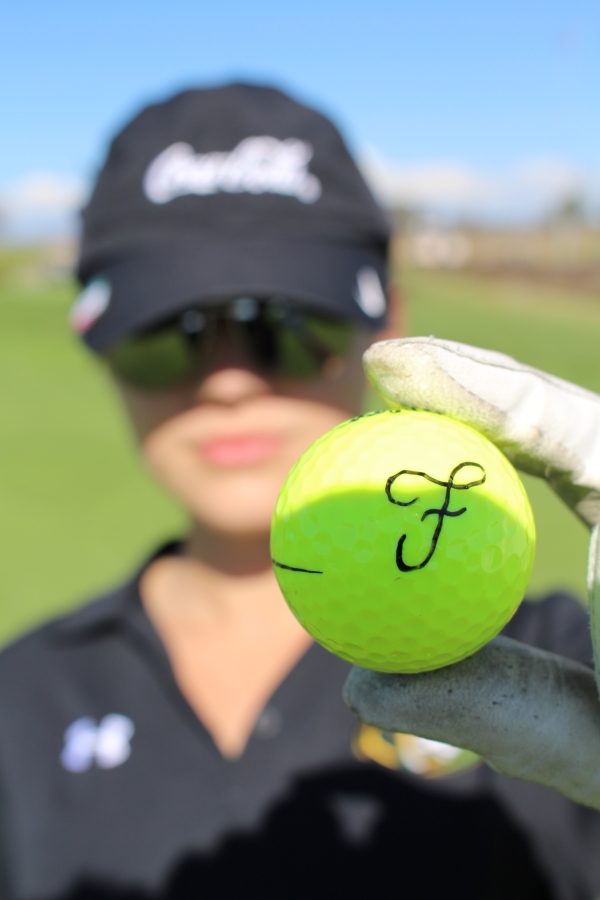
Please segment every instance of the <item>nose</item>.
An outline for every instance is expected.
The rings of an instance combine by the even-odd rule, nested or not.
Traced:
[[[242,343],[232,335],[218,336],[211,348],[210,365],[199,381],[195,390],[196,401],[200,403],[211,403],[225,405],[234,405],[270,392],[271,388],[269,380],[256,366]]]
[[[253,369],[238,365],[230,364],[213,369],[203,377],[196,388],[195,395],[197,402],[233,406],[255,397],[270,393],[270,384],[261,374]]]

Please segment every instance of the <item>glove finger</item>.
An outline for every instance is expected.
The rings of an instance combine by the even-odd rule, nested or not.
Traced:
[[[423,337],[376,342],[365,353],[364,364],[367,377],[375,389],[390,405],[426,409],[445,414],[471,425],[491,439],[522,470],[545,479],[588,525],[600,521],[600,397],[589,391],[516,361],[505,355],[453,342]]]
[[[577,663],[502,636],[497,638],[472,657],[449,667],[416,675],[388,675],[357,668],[351,671],[344,689],[345,702],[362,721],[386,731],[410,733],[474,751],[505,775],[543,784],[555,789],[576,802],[600,809],[600,722],[593,671]]]

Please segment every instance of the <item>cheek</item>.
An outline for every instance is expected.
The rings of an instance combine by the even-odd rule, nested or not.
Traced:
[[[152,423],[148,421],[148,427],[145,433],[141,433],[138,427],[138,435],[140,451],[145,464],[152,473],[162,484],[171,489],[175,487],[179,476],[183,479],[189,477],[187,470],[185,447],[168,422]]]
[[[347,385],[344,391],[329,389],[327,385],[323,384],[312,393],[306,392],[302,395],[298,419],[298,423],[304,412],[302,434],[311,434],[315,438],[344,420],[360,414],[364,411],[364,387],[360,382],[353,385]]]
[[[145,456],[145,443],[157,433],[170,421],[189,409],[192,402],[192,388],[187,391],[179,388],[175,391],[166,391],[158,392],[147,395],[142,392],[138,392],[123,385],[118,385],[118,392],[130,424]]]
[[[360,341],[348,359],[333,359],[322,377],[315,381],[299,382],[287,382],[280,385],[281,394],[306,402],[312,407],[315,421],[320,419],[329,423],[321,431],[327,430],[340,421],[363,412],[367,386],[362,365],[362,356],[369,343],[365,341]]]

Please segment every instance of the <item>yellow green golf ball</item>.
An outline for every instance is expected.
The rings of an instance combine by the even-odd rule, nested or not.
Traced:
[[[386,410],[345,421],[318,439],[294,465],[279,496],[272,523],[271,552],[275,574],[286,601],[301,624],[323,646],[351,663],[383,672],[411,673],[435,669],[458,661],[474,653],[501,630],[517,609],[527,587],[535,549],[535,526],[527,494],[513,466],[495,445],[471,427],[435,413],[401,410]]]

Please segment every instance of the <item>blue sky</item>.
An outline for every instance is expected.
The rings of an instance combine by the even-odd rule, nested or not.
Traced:
[[[110,133],[143,103],[180,87],[238,77],[274,81],[335,116],[358,153],[369,159],[381,178],[394,179],[399,194],[420,183],[447,192],[451,204],[485,202],[485,185],[499,184],[495,204],[510,187],[516,201],[533,168],[541,167],[534,181],[539,203],[548,185],[597,184],[600,159],[598,92],[600,85],[600,4],[595,0],[569,2],[510,0],[495,5],[467,0],[410,3],[382,0],[285,3],[266,1],[209,3],[172,0],[168,3],[105,0],[98,8],[70,0],[48,4],[22,0],[4,10],[0,78],[2,137],[0,144],[0,206],[14,210],[27,184],[30,201],[41,185],[62,187],[72,200],[91,177]],[[460,200],[460,183],[467,186],[467,200]]]

